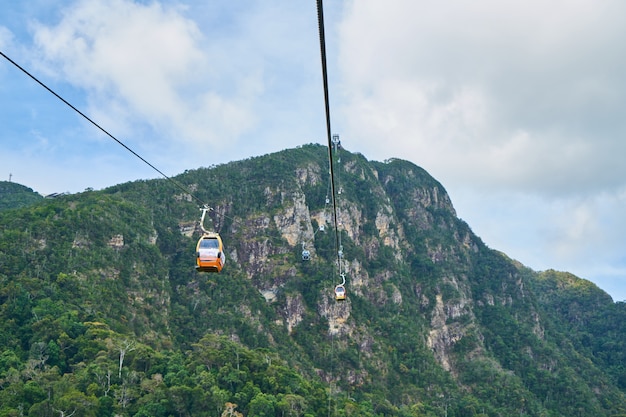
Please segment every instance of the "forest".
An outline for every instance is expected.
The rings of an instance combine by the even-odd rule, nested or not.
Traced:
[[[168,417],[173,416],[317,416],[488,417],[626,416],[626,308],[588,280],[558,270],[533,271],[498,250],[487,247],[457,215],[444,187],[421,168],[405,160],[369,161],[359,154],[338,148],[333,154],[337,195],[330,195],[328,148],[309,144],[232,163],[189,170],[169,179],[133,181],[104,189],[44,198],[24,185],[0,181],[0,416]],[[195,270],[196,243],[201,235],[199,199],[212,207],[205,225],[219,233],[224,242],[226,263],[221,273],[202,273]],[[345,273],[347,300],[336,302],[332,288],[341,281],[339,272]],[[310,259],[303,260],[302,250],[310,252]]]

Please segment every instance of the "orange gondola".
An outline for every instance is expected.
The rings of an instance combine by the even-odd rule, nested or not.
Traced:
[[[225,257],[223,243],[219,234],[205,229],[204,222],[207,211],[211,211],[212,209],[206,206],[202,208],[202,216],[200,222],[200,226],[203,232],[202,236],[199,240],[196,247],[196,270],[200,272],[221,272],[225,262]]]
[[[223,249],[223,243],[218,233],[205,233],[199,240],[197,244],[196,251],[197,256],[196,263],[196,270],[200,272],[215,272],[219,273],[223,268],[225,261],[225,257]]]

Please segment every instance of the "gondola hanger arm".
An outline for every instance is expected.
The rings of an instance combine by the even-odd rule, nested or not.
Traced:
[[[203,232],[206,234],[210,233],[209,231],[205,229],[204,224],[204,222],[207,210],[208,211],[213,211],[213,208],[209,207],[205,205],[200,209],[202,212],[201,220],[200,221],[200,226]]]

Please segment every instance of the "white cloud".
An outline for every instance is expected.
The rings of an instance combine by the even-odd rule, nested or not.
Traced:
[[[342,109],[347,131],[364,143],[369,155],[400,153],[435,173],[448,184],[475,181],[490,187],[521,187],[549,193],[578,191],[599,186],[616,187],[626,176],[626,167],[620,159],[626,151],[626,121],[620,113],[626,102],[626,58],[617,52],[626,37],[626,4],[613,0],[564,2],[559,0],[503,3],[494,1],[429,3],[398,0],[390,4],[364,0],[350,3],[341,30],[341,68],[346,102]]]
[[[64,8],[58,21],[45,21],[32,26],[37,49],[33,59],[38,65],[38,72],[47,71],[80,92],[86,91],[87,114],[96,122],[140,152],[158,156],[163,153],[203,165],[274,151],[316,139],[316,132],[323,132],[323,118],[317,123],[311,118],[323,112],[322,101],[318,110],[312,110],[311,101],[322,96],[319,57],[315,8],[281,1],[269,1],[257,4],[226,6],[196,2],[185,6],[159,2],[145,4],[129,0],[97,1],[79,0]],[[197,155],[194,159],[182,154],[185,149]],[[86,137],[94,135],[88,131]]]
[[[615,193],[600,193],[584,197],[555,197],[511,190],[496,192],[462,186],[451,191],[452,198],[458,213],[470,226],[476,234],[484,239],[488,246],[504,252],[509,256],[536,270],[554,269],[572,272],[578,276],[592,280],[620,300],[626,299],[626,263],[623,234],[626,229],[626,219],[623,215],[623,208],[626,203],[626,187]]]
[[[78,1],[74,7],[66,9],[60,22],[54,26],[39,24],[34,27],[36,44],[45,57],[41,68],[48,68],[63,80],[88,92],[90,109],[89,113],[103,125],[125,135],[136,132],[135,125],[147,127],[170,139],[195,143],[201,142],[214,145],[224,138],[236,137],[251,127],[256,119],[249,105],[263,88],[254,71],[249,73],[241,88],[226,95],[221,93],[221,63],[215,61],[203,46],[209,41],[193,21],[183,16],[180,9],[155,3],[144,5],[125,0],[109,1]]]
[[[620,300],[626,298],[626,248],[623,237],[626,227],[623,214],[626,167],[622,160],[626,152],[626,118],[622,117],[626,101],[626,55],[619,53],[626,39],[626,4],[618,0],[564,0],[499,2],[495,0],[433,2],[398,0],[388,3],[371,0],[349,1],[339,31],[343,137],[348,150],[353,137],[367,157],[380,160],[398,156],[423,166],[449,190],[458,213],[490,247],[501,250],[534,269],[559,268],[596,281]]]

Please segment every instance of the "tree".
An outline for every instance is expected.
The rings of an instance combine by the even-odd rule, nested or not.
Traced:
[[[234,410],[237,408],[237,404],[229,402],[226,402],[225,405],[224,410],[221,415],[221,417],[243,417],[243,414]]]
[[[136,349],[136,342],[128,339],[123,339],[125,340],[118,341],[117,348],[119,351],[119,363],[118,378],[121,379],[122,369],[124,360],[126,353],[132,351]]]
[[[249,408],[248,417],[271,417],[275,416],[275,410],[276,398],[272,395],[262,393],[258,393],[249,403]]]
[[[289,417],[301,417],[306,409],[306,402],[305,398],[299,395],[291,394],[285,394],[282,398],[277,405],[278,409],[282,412],[284,416]]]

